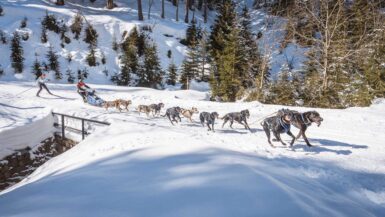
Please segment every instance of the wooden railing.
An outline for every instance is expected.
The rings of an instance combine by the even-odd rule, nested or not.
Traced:
[[[60,116],[61,118],[61,124],[57,123],[55,125],[56,127],[60,127],[61,125],[61,133],[63,140],[65,137],[65,128],[70,129],[74,131],[77,131],[82,133],[82,140],[84,140],[86,135],[90,134],[85,130],[85,122],[89,122],[104,125],[109,125],[111,124],[107,122],[90,119],[75,116],[59,113],[53,112],[51,113],[55,116]],[[82,130],[67,126],[66,128],[65,123],[65,118],[79,120],[81,121],[81,129]]]

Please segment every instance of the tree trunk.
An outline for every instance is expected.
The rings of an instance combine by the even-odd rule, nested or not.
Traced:
[[[178,23],[179,19],[179,0],[175,0],[176,4],[176,20]]]
[[[184,18],[185,23],[189,23],[189,10],[190,0],[185,0],[185,20]]]
[[[107,0],[107,9],[113,9],[114,8],[114,4],[113,0]]]
[[[56,5],[64,5],[64,0],[56,0]]]
[[[141,0],[137,0],[138,8],[138,20],[143,21],[144,20],[143,15],[142,5],[142,1]]]
[[[162,0],[162,7],[161,18],[163,18],[164,20],[165,16],[165,10],[164,6],[165,8],[164,4],[164,0]]]
[[[207,23],[207,18],[208,14],[207,7],[207,0],[203,0],[203,9],[204,23]]]

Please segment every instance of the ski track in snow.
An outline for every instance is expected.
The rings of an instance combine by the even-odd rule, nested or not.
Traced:
[[[121,98],[134,100],[129,112],[110,111],[84,104],[77,94],[73,85],[49,84],[49,88],[63,98],[53,97],[44,92],[40,98],[35,97],[36,88],[19,96],[15,96],[34,83],[0,83],[0,107],[2,113],[11,114],[18,111],[17,106],[37,108],[22,117],[32,116],[44,109],[111,122],[109,127],[89,127],[93,134],[70,150],[50,160],[21,182],[0,193],[0,216],[278,216],[282,215],[297,216],[382,216],[385,211],[385,185],[384,134],[380,129],[384,128],[385,102],[380,100],[368,108],[352,108],[341,110],[317,109],[325,120],[320,127],[311,126],[306,133],[315,147],[308,148],[302,139],[296,141],[293,149],[276,144],[277,148],[271,148],[266,141],[266,137],[257,120],[283,107],[276,105],[264,105],[257,102],[247,103],[219,103],[206,101],[208,95],[204,92],[192,91],[161,91],[143,88],[130,88],[101,85],[92,85],[100,97],[106,100]],[[222,120],[216,123],[216,133],[210,132],[198,122],[198,116],[194,115],[194,123],[189,123],[184,117],[181,124],[174,126],[164,117],[150,118],[138,114],[133,108],[139,104],[165,103],[165,107],[178,106],[186,108],[196,107],[201,111],[216,111],[222,116],[228,112],[250,109],[252,133],[235,124],[233,130],[227,126],[221,128]],[[7,122],[7,115],[2,114],[1,124]],[[16,130],[29,123],[14,125]],[[304,112],[312,108],[293,108]],[[80,123],[74,121],[71,125],[79,127]],[[283,135],[284,140],[288,141],[290,137]],[[294,134],[299,131],[293,127]]]

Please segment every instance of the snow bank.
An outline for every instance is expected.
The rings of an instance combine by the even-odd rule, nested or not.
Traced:
[[[54,118],[51,113],[51,109],[42,107],[23,107],[25,108],[0,103],[0,115],[3,119],[0,123],[0,159],[1,159],[8,155],[12,154],[16,150],[22,149],[36,145],[53,134],[54,130],[53,126],[54,122]]]

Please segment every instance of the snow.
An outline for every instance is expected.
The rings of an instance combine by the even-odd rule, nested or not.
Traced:
[[[183,60],[186,53],[186,47],[179,43],[180,39],[185,37],[185,31],[188,24],[183,22],[184,11],[184,7],[180,6],[179,11],[179,22],[175,21],[175,8],[170,1],[165,1],[166,19],[161,19],[160,16],[161,7],[160,2],[154,2],[151,14],[151,19],[147,18],[147,7],[148,1],[143,1],[144,16],[145,20],[141,22],[137,20],[136,1],[113,1],[120,6],[109,11],[105,6],[105,1],[96,1],[93,5],[88,1],[81,2],[87,6],[80,5],[75,1],[66,1],[66,6],[57,6],[47,0],[42,1],[38,0],[18,1],[7,0],[1,2],[5,15],[0,18],[0,30],[4,31],[8,39],[8,43],[4,44],[0,43],[0,67],[4,69],[4,75],[0,76],[0,80],[5,81],[30,81],[34,80],[34,76],[31,72],[33,63],[36,57],[41,62],[46,60],[46,54],[50,45],[59,57],[60,69],[64,79],[55,80],[52,71],[49,78],[57,83],[67,83],[66,69],[70,68],[76,77],[77,70],[82,70],[87,67],[91,76],[86,80],[91,83],[102,84],[111,84],[110,77],[120,71],[119,66],[119,54],[112,49],[113,36],[115,36],[118,42],[122,42],[122,35],[124,31],[130,32],[136,25],[137,27],[148,26],[152,27],[152,31],[149,35],[157,45],[161,66],[165,70],[172,61],[179,67]],[[42,44],[40,40],[41,32],[41,21],[47,10],[48,14],[54,14],[58,20],[63,22],[69,27],[72,22],[73,17],[77,12],[81,12],[87,20],[97,30],[99,37],[98,36],[97,54],[99,65],[94,67],[88,67],[86,61],[86,57],[89,52],[88,45],[83,41],[84,29],[87,23],[83,22],[83,31],[79,40],[75,40],[71,31],[67,33],[71,40],[71,44],[65,44],[64,48],[60,47],[61,40],[58,34],[48,31],[48,43]],[[29,32],[30,36],[28,41],[21,40],[25,59],[24,64],[25,68],[22,74],[14,74],[9,58],[10,54],[10,40],[14,31],[25,32]],[[204,25],[201,12],[196,12],[195,17],[203,28],[209,29],[213,19],[214,12],[209,13],[208,23]],[[23,29],[19,28],[20,22],[24,17],[28,17],[27,27]],[[104,66],[100,60],[102,51],[106,57],[107,62]],[[73,56],[71,63],[66,60],[69,53]],[[172,53],[172,58],[165,57],[169,49]],[[104,69],[108,70],[108,77],[103,72]],[[165,36],[165,34],[171,35],[172,37]],[[192,18],[192,12],[189,17]]]
[[[72,85],[56,84],[48,85],[53,92],[66,98],[54,98],[42,92],[43,99],[34,97],[36,89],[28,91],[21,96],[14,96],[33,83],[1,82],[0,104],[17,105],[22,102],[29,107],[44,107],[37,110],[51,110],[89,118],[94,118],[112,123],[109,127],[98,128],[82,142],[63,154],[50,160],[21,182],[0,193],[0,216],[190,216],[376,216],[382,216],[385,211],[385,171],[384,150],[385,136],[382,130],[385,126],[385,100],[378,100],[370,107],[339,110],[327,109],[316,109],[325,120],[320,127],[311,126],[306,133],[315,147],[308,148],[302,139],[296,141],[293,149],[277,144],[278,148],[271,148],[266,141],[266,137],[259,124],[259,119],[283,107],[278,105],[264,105],[257,102],[218,103],[208,101],[206,92],[191,90],[178,91],[120,87],[104,85],[92,85],[100,97],[109,100],[118,98],[131,99],[133,103],[129,112],[106,111],[83,103]],[[227,126],[222,129],[220,120],[216,124],[216,133],[208,132],[206,128],[201,126],[196,115],[192,124],[184,118],[180,124],[174,126],[164,117],[150,118],[138,114],[133,108],[140,104],[159,103],[165,103],[165,107],[178,106],[186,108],[196,107],[201,111],[217,111],[222,117],[225,113],[247,109],[251,112],[251,133],[235,123],[233,130]],[[19,109],[7,108],[7,114],[12,114]],[[313,108],[292,108],[301,111],[313,110]],[[289,140],[289,136],[283,135],[284,140]]]

